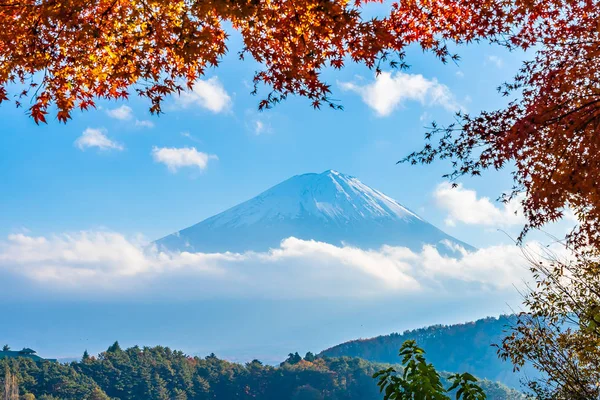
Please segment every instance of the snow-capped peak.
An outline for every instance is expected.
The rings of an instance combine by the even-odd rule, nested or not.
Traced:
[[[260,221],[265,222],[271,220],[316,218],[331,223],[347,223],[352,220],[369,219],[402,219],[421,218],[388,196],[364,184],[356,178],[333,170],[328,170],[320,174],[312,173],[295,176],[277,185],[254,198],[222,213],[208,220],[212,226],[238,226],[251,225]]]
[[[363,248],[376,248],[386,244],[418,250],[425,244],[437,245],[445,241],[458,244],[465,248],[471,247],[446,234],[425,221],[393,199],[366,185],[356,178],[333,170],[328,170],[322,173],[312,173],[295,176],[271,188],[252,199],[192,226],[158,240],[156,244],[168,250],[214,252],[232,251],[236,252],[255,251],[265,251],[279,246],[282,240],[291,237],[306,240],[314,240],[339,245],[353,245]]]

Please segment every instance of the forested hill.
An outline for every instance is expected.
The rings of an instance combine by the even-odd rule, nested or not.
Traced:
[[[221,360],[212,355],[206,358],[190,357],[180,352],[163,347],[145,348],[134,347],[123,351],[117,343],[97,357],[90,357],[85,354],[82,361],[65,364],[50,362],[37,363],[25,358],[0,360],[0,384],[9,369],[17,379],[20,393],[23,399],[64,400],[107,400],[111,399],[130,400],[200,400],[211,399],[236,400],[380,400],[382,397],[371,374],[387,366],[354,358],[340,358],[316,357],[309,353],[304,358],[294,353],[279,367],[268,366],[256,361],[242,365]],[[486,391],[490,400],[514,400],[523,398],[519,393],[500,384],[483,380],[482,386]]]
[[[468,371],[479,377],[502,382],[513,387],[519,387],[521,375],[513,373],[511,364],[500,360],[497,356],[494,344],[500,343],[508,326],[515,321],[515,316],[508,316],[504,315],[497,318],[491,317],[467,323],[454,325],[440,325],[381,336],[369,339],[360,339],[344,343],[323,351],[322,355],[332,357],[348,356],[361,358],[366,360],[385,363],[396,362],[398,355],[398,350],[405,340],[414,339],[426,351],[428,360],[439,370],[454,372]],[[526,373],[532,375],[533,371],[527,369]]]

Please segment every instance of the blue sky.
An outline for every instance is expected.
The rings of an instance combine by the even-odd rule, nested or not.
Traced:
[[[376,80],[371,70],[355,65],[323,74],[345,111],[313,110],[306,99],[292,97],[272,110],[257,112],[259,97],[251,96],[249,86],[256,64],[237,60],[238,38],[234,36],[222,65],[205,76],[196,93],[166,100],[163,116],[149,116],[147,102],[134,96],[128,102],[99,102],[97,110],[75,114],[66,126],[50,118],[48,125],[38,125],[8,102],[0,106],[0,299],[14,322],[2,335],[14,347],[31,346],[52,356],[71,356],[84,350],[100,351],[117,338],[125,345],[164,344],[190,352],[214,352],[235,357],[282,359],[290,350],[317,351],[345,340],[430,324],[459,322],[518,309],[520,297],[512,285],[527,275],[521,252],[511,244],[523,221],[494,199],[512,184],[508,171],[490,172],[479,178],[462,180],[459,190],[449,190],[441,177],[449,169],[446,163],[422,166],[395,165],[396,161],[423,145],[424,126],[433,120],[449,122],[458,108],[474,113],[506,104],[494,88],[514,75],[524,56],[481,44],[456,49],[463,59],[458,64],[444,64],[412,47],[406,57],[411,69],[401,74],[388,70]],[[161,255],[144,253],[143,244],[193,224],[248,199],[293,175],[334,169],[354,176],[389,195],[448,233],[481,249],[454,259],[445,258],[428,248],[417,254],[395,249],[365,251],[289,239],[276,254]],[[168,331],[154,315],[157,311],[171,318]],[[335,279],[323,279],[324,270]]]
[[[485,246],[503,239],[502,235],[480,235],[480,229],[459,224],[453,227],[445,225],[446,211],[436,207],[432,195],[448,165],[440,162],[426,168],[394,164],[397,160],[423,145],[424,126],[434,119],[440,122],[450,121],[457,107],[472,112],[501,106],[505,101],[494,89],[514,74],[522,56],[485,45],[457,48],[462,58],[458,66],[452,63],[445,65],[416,49],[409,50],[407,60],[412,68],[405,72],[406,83],[417,74],[424,78],[413,87],[404,87],[376,92],[379,111],[363,99],[360,92],[374,83],[373,73],[362,66],[350,65],[342,71],[326,71],[324,78],[332,84],[333,95],[345,107],[344,111],[312,110],[307,99],[292,98],[271,110],[257,112],[258,96],[251,96],[248,84],[257,65],[237,60],[235,36],[229,54],[218,69],[208,71],[205,86],[223,88],[209,99],[186,97],[184,101],[169,98],[164,105],[165,113],[158,117],[149,115],[147,101],[134,97],[123,103],[100,102],[97,110],[76,113],[66,126],[51,119],[48,125],[37,126],[22,111],[7,103],[0,107],[3,124],[0,139],[0,180],[3,190],[0,199],[0,235],[4,236],[25,229],[37,235],[95,229],[107,229],[129,234],[142,234],[149,239],[154,239],[190,225],[251,197],[292,175],[334,169],[359,177],[364,182],[388,194],[419,213],[439,227],[477,246]],[[151,154],[154,148],[190,148],[214,156],[203,170],[197,166],[180,168],[175,171],[156,161]],[[477,191],[478,196],[498,197],[499,190],[510,187],[508,173],[489,173],[485,178],[463,181],[466,187]],[[112,141],[108,148],[78,146],[78,140],[88,128]],[[423,100],[417,99],[424,83],[432,85]],[[440,89],[449,98],[436,99],[432,91]],[[385,96],[396,98],[386,102]]]

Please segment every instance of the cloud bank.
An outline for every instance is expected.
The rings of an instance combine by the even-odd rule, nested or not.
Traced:
[[[524,225],[526,221],[523,215],[521,204],[522,198],[518,198],[508,203],[497,203],[498,206],[487,197],[478,197],[476,191],[464,188],[461,183],[454,189],[450,183],[445,182],[438,185],[434,193],[434,200],[437,206],[448,213],[445,223],[449,226],[454,226],[458,223],[470,225],[477,225],[493,227],[503,227],[520,225]]]
[[[110,109],[106,111],[109,117],[120,120],[124,121],[125,120],[129,120],[133,118],[133,112],[132,108],[126,105],[123,105],[119,107],[114,109]]]
[[[432,246],[424,246],[420,252],[414,252],[406,248],[385,246],[378,249],[367,250],[293,238],[285,239],[278,248],[266,252],[228,253],[169,253],[143,243],[140,237],[129,238],[114,232],[92,231],[43,237],[26,234],[13,234],[0,242],[0,277],[19,278],[32,289],[68,295],[81,295],[104,298],[149,296],[202,298],[223,296],[228,297],[295,298],[340,297],[356,298],[390,296],[409,296],[417,294],[464,296],[468,292],[477,293],[510,290],[528,276],[527,265],[520,249],[514,246],[495,246],[470,252],[455,246],[453,256],[442,255]]]
[[[340,82],[341,89],[357,93],[368,106],[375,111],[376,115],[382,117],[390,115],[393,111],[400,107],[407,101],[415,101],[428,106],[440,106],[451,111],[456,111],[461,108],[448,87],[435,79],[428,79],[419,74],[409,74],[401,72],[392,73],[383,71],[373,82],[363,85],[351,82]]]
[[[96,148],[100,150],[114,150],[121,151],[125,148],[123,145],[117,142],[110,139],[106,136],[106,131],[102,129],[87,128],[80,137],[78,137],[74,143],[76,147],[83,151],[88,148]]]
[[[198,151],[195,147],[172,148],[162,147],[164,148],[154,147],[151,154],[155,162],[165,164],[171,172],[177,172],[178,169],[185,167],[194,167],[202,170],[206,169],[210,160],[218,160],[217,156]]]
[[[196,81],[191,91],[186,92],[182,92],[180,96],[176,99],[177,104],[184,108],[194,105],[204,108],[214,113],[219,113],[227,111],[232,107],[232,100],[217,76],[205,80],[200,79]]]

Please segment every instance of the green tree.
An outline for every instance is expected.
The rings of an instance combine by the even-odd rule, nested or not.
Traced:
[[[89,398],[91,400],[110,400],[110,398],[106,395],[104,391],[97,387],[95,387],[92,391]]]
[[[2,351],[8,351],[10,350],[10,346],[7,344],[5,344],[2,349]]]
[[[426,362],[424,350],[417,346],[416,342],[412,340],[407,340],[400,349],[399,354],[402,358],[403,371],[401,375],[392,367],[376,372],[372,377],[379,380],[377,384],[384,395],[384,400],[450,400],[448,393],[456,389],[456,399],[471,400],[486,400],[483,390],[476,384],[476,379],[471,375],[467,373],[451,375],[452,385],[446,390],[442,384],[441,377],[432,364]]]
[[[305,361],[311,362],[315,361],[315,355],[311,352],[307,352],[304,358]]]
[[[292,400],[322,400],[325,398],[320,391],[316,389],[309,385],[305,385],[298,388],[292,397]]]
[[[107,350],[108,353],[115,353],[123,350],[121,348],[118,341],[115,341]]]
[[[288,357],[282,364],[282,365],[286,363],[292,365],[298,364],[302,359],[298,352],[294,352],[296,353],[289,353]]]
[[[19,400],[19,389],[16,376],[12,374],[10,370],[6,370],[4,382],[4,389],[3,400]]]
[[[180,389],[175,389],[175,395],[174,400],[187,400],[188,398],[186,392]]]
[[[461,374],[453,374],[448,378],[453,382],[448,391],[449,393],[456,389],[456,397],[457,399],[461,398],[465,400],[485,400],[486,396],[482,388],[477,384],[477,380],[474,376],[466,372]]]

